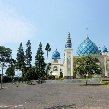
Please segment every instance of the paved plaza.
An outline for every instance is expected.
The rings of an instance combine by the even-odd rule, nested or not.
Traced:
[[[30,85],[24,84],[20,83],[22,84],[4,84],[4,89],[0,90],[0,109],[39,109],[109,109],[109,88],[108,86],[98,85],[87,85],[89,86],[73,84],[69,83],[65,84],[42,84]]]

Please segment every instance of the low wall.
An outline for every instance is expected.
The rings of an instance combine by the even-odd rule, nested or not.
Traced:
[[[85,84],[86,83],[86,79],[66,79],[62,80],[45,80],[45,83],[48,84],[60,84],[65,83],[78,84]],[[89,84],[100,84],[100,79],[98,78],[91,78],[93,79],[88,79],[87,82]]]

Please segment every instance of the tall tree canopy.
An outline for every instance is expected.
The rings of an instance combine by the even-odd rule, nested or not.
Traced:
[[[20,45],[17,51],[18,51],[17,54],[16,63],[16,67],[21,70],[23,70],[21,69],[25,67],[25,57],[23,47],[21,42]]]
[[[48,42],[45,49],[47,52],[47,59],[48,57],[48,52],[52,51],[51,50],[50,45]]]
[[[79,57],[76,61],[76,65],[74,70],[75,70],[76,73],[81,75],[83,77],[87,75],[100,74],[101,74],[102,71],[100,65],[96,63],[98,62],[96,60],[98,59],[91,57],[93,56],[87,55],[89,56],[83,56]]]
[[[39,79],[43,79],[46,75],[45,69],[46,65],[47,64],[43,61],[45,60],[43,55],[44,53],[42,50],[42,45],[40,41],[39,47],[36,54],[35,59],[35,72],[36,72]]]
[[[10,64],[8,68],[7,69],[5,74],[9,77],[11,77],[11,79],[13,79],[15,75],[15,65],[16,61],[15,60],[11,58],[10,60]]]
[[[16,66],[12,65],[8,67],[6,71],[6,75],[9,77],[13,78],[15,74],[15,67]]]
[[[27,65],[30,67],[31,66],[32,56],[31,47],[31,43],[29,39],[28,42],[26,44],[27,48],[25,52],[26,52],[25,58],[26,64]]]
[[[11,54],[12,54],[12,50],[9,48],[3,47],[5,46],[0,46],[0,61],[2,73],[1,76],[1,89],[2,89],[3,75],[3,71],[4,67],[8,64],[6,63],[11,63],[12,59]]]
[[[12,50],[9,48],[3,47],[5,46],[0,46],[0,62],[8,62],[6,63],[10,62],[11,54],[12,54]]]
[[[49,76],[50,71],[51,67],[51,63],[47,63],[46,66],[46,67],[45,71],[47,76]]]

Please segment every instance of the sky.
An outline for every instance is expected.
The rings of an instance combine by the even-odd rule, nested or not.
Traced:
[[[21,42],[23,43],[24,50],[25,52],[26,47],[26,43],[29,39],[30,40],[32,45],[32,53],[33,59],[32,63],[34,63],[34,58],[38,48],[40,41],[42,44],[45,55],[44,55],[46,59],[46,52],[44,49],[46,45],[46,43],[49,43],[51,47],[51,51],[49,54],[49,60],[51,60],[52,54],[55,49],[56,49],[60,52],[61,56],[62,60],[63,59],[65,44],[67,39],[68,33],[69,31],[71,36],[72,40],[73,55],[76,55],[76,52],[77,48],[82,41],[86,38],[86,34],[88,34],[90,38],[96,45],[102,49],[104,45],[109,49],[109,0],[0,0],[0,45],[3,46],[11,48],[13,52],[13,57],[16,58],[17,50]],[[85,29],[88,28],[88,30]]]

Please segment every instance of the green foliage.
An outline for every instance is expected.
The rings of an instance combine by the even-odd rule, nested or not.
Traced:
[[[63,74],[61,70],[60,73],[60,78],[59,76],[60,79],[63,78]]]
[[[11,77],[11,79],[14,77],[15,73],[15,65],[16,61],[15,60],[11,58],[9,64],[10,62],[10,64],[6,71],[6,75],[9,77]]]
[[[102,71],[100,65],[98,65],[96,61],[98,59],[91,57],[93,56],[88,55],[87,56],[83,56],[79,57],[76,61],[76,67],[74,69],[75,72],[83,77],[87,75],[88,73],[88,77],[90,75],[97,74],[101,74]]]
[[[48,79],[53,80],[55,80],[55,76],[54,75],[50,75],[49,74]]]
[[[25,66],[25,59],[23,47],[21,42],[20,45],[18,49],[17,56],[16,61],[17,59],[16,64],[17,69],[19,69],[23,71],[23,69]]]
[[[51,63],[47,63],[49,64],[46,64],[46,67],[45,71],[47,76],[49,75],[49,72],[51,68]]]
[[[9,48],[3,47],[5,46],[0,46],[0,62],[2,71],[1,78],[1,88],[2,90],[3,77],[3,68],[7,66],[8,65],[6,64],[11,62],[11,56],[12,50]]]
[[[23,77],[25,81],[29,81],[33,79],[35,79],[33,78],[37,75],[34,75],[34,70],[31,64],[32,58],[31,45],[31,43],[29,39],[27,43],[26,44],[26,48],[27,46],[25,53],[26,53],[25,58],[25,64],[26,66],[24,68],[24,77]]]
[[[106,81],[101,83],[105,84],[103,85],[109,85],[109,82]]]
[[[13,78],[15,74],[15,69],[14,65],[11,65],[11,66],[7,68],[6,73],[7,76]]]
[[[9,63],[10,61],[12,50],[9,48],[7,48],[3,46],[0,46],[0,62],[6,63],[4,62]]]
[[[42,45],[40,41],[39,47],[36,54],[35,59],[35,72],[36,72],[39,79],[45,78],[46,77],[45,66],[46,68],[46,63],[44,61],[44,55],[43,57],[44,52],[42,50]]]
[[[12,81],[12,78],[7,76],[3,76],[3,83],[8,83]]]
[[[102,79],[102,84],[105,85],[109,85],[109,81],[103,81]]]
[[[27,68],[26,76],[26,80],[28,80],[28,81],[37,79],[37,74],[35,72],[35,68],[33,67],[29,67],[31,68]]]
[[[4,68],[2,67],[7,67],[7,63],[10,64],[14,64],[16,62],[14,61],[16,60],[12,59],[11,54],[12,54],[12,50],[9,48],[5,48],[4,46],[0,46],[0,61],[2,69]]]
[[[51,50],[50,45],[48,42],[45,49],[47,52],[47,59],[48,57],[48,52],[52,51]]]
[[[26,44],[27,48],[25,52],[26,52],[25,59],[26,65],[29,65],[27,66],[31,67],[32,56],[31,47],[31,43],[29,39],[28,42]]]

